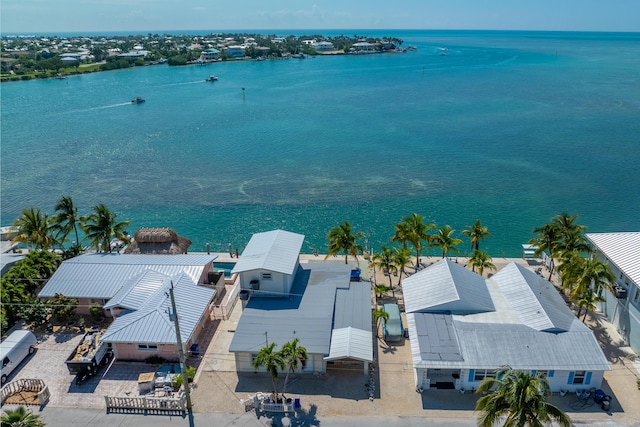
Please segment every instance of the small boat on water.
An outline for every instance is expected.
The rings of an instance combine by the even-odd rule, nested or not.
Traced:
[[[215,81],[219,80],[218,79],[218,77],[214,75],[210,75],[210,76],[206,78],[206,81],[210,82]]]
[[[140,104],[145,102],[145,100],[144,99],[140,97],[135,97],[131,102],[131,103],[136,104]]]
[[[67,78],[60,73],[58,73],[55,78],[58,79],[64,79]]]

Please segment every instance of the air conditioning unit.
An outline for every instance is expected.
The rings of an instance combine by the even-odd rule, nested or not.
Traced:
[[[617,299],[626,299],[627,293],[626,289],[622,287],[618,286],[615,286],[614,289],[614,293]]]
[[[260,288],[260,284],[259,280],[255,279],[250,281],[250,289],[253,290],[259,290]]]

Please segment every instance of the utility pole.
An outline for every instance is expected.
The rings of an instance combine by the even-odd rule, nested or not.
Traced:
[[[190,414],[192,410],[192,406],[190,396],[190,390],[187,376],[186,371],[186,364],[183,346],[180,333],[179,324],[174,295],[173,281],[171,281],[170,294],[171,304],[173,312],[170,316],[170,319],[172,315],[175,326],[177,343],[180,363],[181,369],[182,380],[185,391],[187,404],[187,409]]]

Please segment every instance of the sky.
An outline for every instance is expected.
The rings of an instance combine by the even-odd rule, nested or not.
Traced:
[[[575,31],[609,31],[640,32],[640,0],[383,0],[228,0],[224,1],[202,0],[1,0],[0,5],[0,34],[17,33],[101,32],[203,30],[217,31],[232,30],[380,29],[453,29]]]

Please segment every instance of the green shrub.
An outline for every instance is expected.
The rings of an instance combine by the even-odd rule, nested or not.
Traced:
[[[172,378],[172,386],[176,389],[181,388],[179,387],[183,384],[183,380],[182,375],[174,375]]]
[[[98,303],[92,303],[89,307],[89,312],[91,316],[94,321],[98,322],[102,321],[105,317],[105,314],[102,306]]]
[[[192,366],[188,366],[185,371],[188,379],[190,383],[194,378],[196,373],[196,368]]]
[[[74,298],[69,298],[61,294],[57,294],[53,297],[49,301],[51,308],[51,312],[54,318],[59,322],[64,322],[69,321],[74,314],[78,305],[78,300]]]

